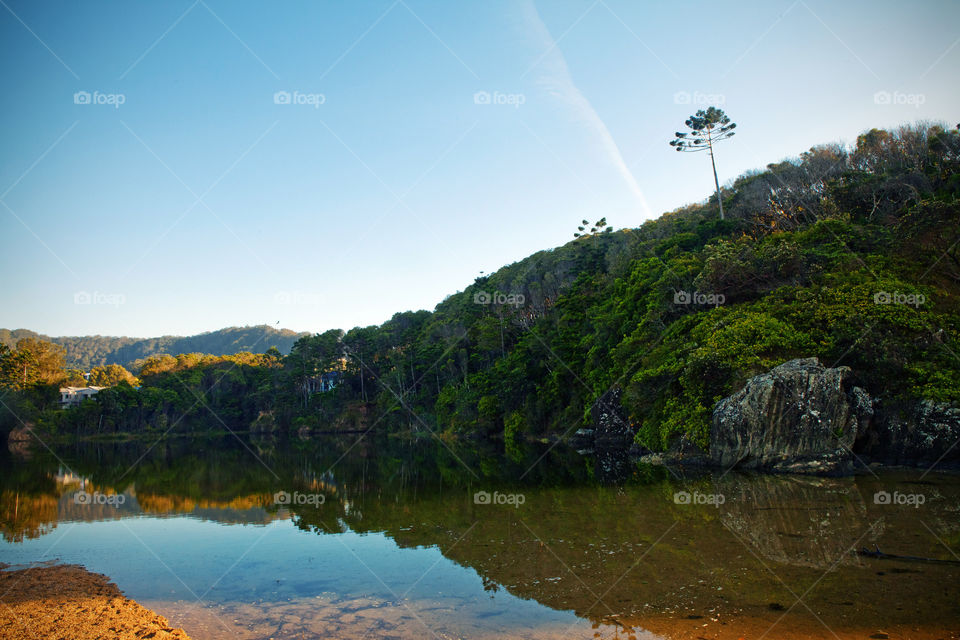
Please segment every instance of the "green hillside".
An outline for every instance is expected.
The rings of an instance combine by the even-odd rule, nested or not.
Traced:
[[[637,430],[637,441],[652,449],[666,449],[680,434],[706,445],[715,402],[740,389],[748,378],[793,358],[817,356],[826,366],[851,366],[858,385],[891,407],[919,399],[960,402],[960,131],[921,124],[892,131],[872,130],[860,136],[854,149],[828,144],[742,176],[723,192],[726,220],[719,220],[716,200],[684,207],[634,229],[588,234],[556,249],[540,252],[476,281],[428,311],[399,313],[382,325],[299,338],[287,356],[156,360],[141,372],[141,392],[122,386],[101,393],[96,404],[46,422],[54,430],[65,420],[107,431],[135,430],[173,424],[184,430],[211,427],[210,411],[225,423],[279,430],[351,426],[505,438],[566,434],[585,424],[591,407],[607,390],[621,389],[625,412]],[[165,343],[157,351],[184,344],[184,350],[220,353],[241,345],[228,331],[221,343]],[[343,368],[332,392],[316,387],[320,374]],[[117,348],[123,363],[145,354]]]

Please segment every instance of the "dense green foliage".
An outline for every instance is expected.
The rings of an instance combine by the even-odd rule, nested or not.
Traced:
[[[722,192],[727,218],[720,221],[716,201],[684,207],[635,229],[587,234],[557,249],[541,252],[486,276],[427,311],[399,313],[382,325],[302,337],[284,359],[278,354],[207,360],[199,356],[144,361],[139,393],[122,384],[72,413],[59,428],[100,425],[99,429],[161,428],[204,420],[206,425],[262,429],[341,428],[405,429],[482,436],[506,436],[508,442],[572,430],[583,425],[595,400],[610,388],[621,387],[627,413],[643,445],[662,450],[682,434],[704,445],[715,402],[740,388],[747,379],[791,358],[817,356],[828,366],[847,365],[871,395],[896,401],[960,402],[960,132],[919,124],[892,132],[872,130],[862,135],[853,150],[830,144],[743,176]],[[335,374],[335,389],[323,384]]]
[[[55,337],[44,336],[25,329],[9,330],[0,328],[0,343],[14,349],[18,340],[28,337],[55,343],[64,347],[64,355],[67,366],[87,370],[95,366],[119,364],[131,370],[139,368],[140,361],[154,355],[167,354],[175,355],[195,352],[222,355],[247,351],[256,352],[275,346],[284,354],[289,352],[296,340],[305,335],[286,329],[278,330],[265,325],[249,327],[232,327],[187,337],[177,336],[165,336],[154,338],[111,337],[107,336]]]

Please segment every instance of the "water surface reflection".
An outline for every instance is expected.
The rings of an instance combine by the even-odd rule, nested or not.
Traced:
[[[960,549],[960,484],[955,476],[902,474],[833,479],[732,474],[682,477],[608,453],[582,456],[564,447],[531,447],[508,456],[481,447],[383,438],[283,441],[259,438],[246,443],[260,458],[231,440],[167,440],[145,454],[145,443],[87,444],[56,452],[65,464],[43,454],[4,459],[2,490],[3,561],[29,562],[55,542],[52,554],[106,572],[132,597],[156,603],[163,614],[184,620],[195,637],[228,637],[222,621],[241,637],[363,636],[421,637],[425,627],[451,637],[513,634],[519,637],[627,636],[645,629],[670,637],[736,637],[745,630],[774,637],[862,637],[903,632],[910,637],[953,637],[960,624],[957,553]],[[113,504],[77,504],[77,491],[124,497]],[[308,503],[277,503],[277,494],[323,496]],[[884,495],[923,495],[922,505],[883,501]],[[876,559],[856,554],[863,547],[913,559]],[[522,501],[478,500],[481,495],[522,496]],[[97,531],[77,533],[84,523]]]

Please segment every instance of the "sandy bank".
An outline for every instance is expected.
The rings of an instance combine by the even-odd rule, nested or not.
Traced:
[[[103,575],[92,573],[77,565],[52,565],[16,570],[5,570],[7,565],[0,565],[0,603],[0,639],[35,638],[82,640],[104,639],[137,640],[149,638],[153,640],[191,640],[182,629],[172,628],[165,618],[123,596],[120,590]]]

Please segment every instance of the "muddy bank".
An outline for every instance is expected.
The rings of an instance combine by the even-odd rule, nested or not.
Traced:
[[[855,628],[834,628],[816,619],[801,602],[788,615],[778,611],[756,612],[726,619],[709,615],[680,615],[673,617],[646,618],[640,622],[644,628],[672,640],[756,640],[765,639],[788,640],[820,640],[831,638],[838,640],[954,640],[959,637],[957,631],[938,624],[917,626],[913,625],[878,626]],[[624,624],[629,628],[629,621],[623,620]]]
[[[0,618],[0,639],[39,638],[81,640],[104,638],[115,638],[119,640],[137,640],[145,638],[156,640],[191,640],[182,629],[171,628],[166,619],[123,596],[120,590],[103,575],[92,573],[77,565],[49,565],[17,570],[7,570],[7,565],[0,564]]]

